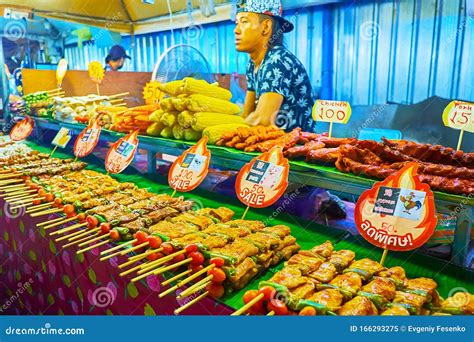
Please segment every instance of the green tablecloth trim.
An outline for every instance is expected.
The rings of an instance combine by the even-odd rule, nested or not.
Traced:
[[[474,294],[474,272],[466,270],[442,260],[412,252],[401,253],[389,252],[385,266],[392,266],[399,265],[405,268],[407,274],[410,278],[419,277],[432,277],[438,282],[440,294],[445,297],[455,288],[463,288]],[[327,240],[337,243],[336,249],[352,249],[356,254],[358,259],[368,257],[380,261],[382,250],[366,243],[361,237],[348,236],[345,232],[307,221],[281,212],[277,218],[271,221],[272,225],[283,224],[290,226],[294,237],[303,249],[308,249]],[[138,186],[157,193],[172,193],[164,178],[155,175],[151,176],[138,173],[130,166],[124,173],[111,176],[121,181],[134,183]],[[212,207],[226,206],[236,212],[236,218],[243,214],[244,208],[237,200],[215,194],[210,193],[198,189],[190,193],[184,194],[185,198],[195,200],[199,206]],[[224,303],[234,308],[243,306],[242,297],[246,290],[257,288],[260,281],[268,279],[277,271],[283,267],[283,262],[257,277],[243,289],[224,297]],[[247,219],[266,220],[272,215],[273,210],[269,209],[250,210]],[[105,173],[102,161],[92,155],[84,159],[89,163],[88,169]],[[49,153],[51,149],[32,142],[26,142],[29,146],[42,152]],[[57,150],[53,156],[60,158],[71,158],[70,155]]]

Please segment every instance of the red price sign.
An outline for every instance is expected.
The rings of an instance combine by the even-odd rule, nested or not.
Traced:
[[[364,192],[360,197],[355,207],[355,223],[361,235],[372,244],[378,247],[394,251],[408,251],[418,248],[428,241],[434,232],[437,224],[437,218],[435,210],[434,197],[428,185],[420,181],[416,171],[418,167],[417,162],[412,162],[395,174],[375,184],[373,188]]]
[[[97,145],[99,140],[101,131],[101,127],[96,120],[82,131],[77,138],[75,142],[73,152],[74,150],[74,155],[78,158],[82,158],[90,154],[94,149]]]
[[[133,159],[138,146],[138,135],[139,131],[135,131],[120,139],[115,143],[111,147],[108,152],[106,156],[105,163],[105,167],[107,172],[115,174],[122,172],[131,162]]]
[[[27,116],[23,120],[19,122],[14,126],[10,132],[10,139],[13,141],[20,141],[25,139],[31,134],[34,127],[34,121],[31,117]]]
[[[209,165],[211,156],[210,152],[207,148],[207,137],[203,137],[198,143],[187,150],[172,164],[168,176],[168,181],[171,188],[181,192],[187,192],[192,190],[199,186],[208,174]]]
[[[313,108],[312,115],[315,121],[346,124],[349,120],[351,115],[351,108],[348,102],[341,101],[337,101],[317,100]]]
[[[443,113],[443,121],[446,126],[454,129],[467,131],[473,133],[474,133],[474,103],[470,103],[459,101],[452,101],[446,108]]]
[[[241,202],[250,207],[257,208],[262,208],[270,206],[278,200],[284,193],[288,185],[289,166],[288,161],[283,155],[281,148],[275,147],[268,152],[264,153],[244,166],[237,176],[235,187],[237,196]]]

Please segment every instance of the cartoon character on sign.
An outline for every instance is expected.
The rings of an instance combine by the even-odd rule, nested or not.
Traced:
[[[418,164],[413,161],[395,174],[388,177],[383,181],[375,184],[372,189],[363,192],[358,201],[354,213],[356,226],[362,236],[368,241],[378,247],[393,251],[406,251],[418,248],[428,241],[434,232],[437,222],[434,201],[434,196],[428,184],[421,182],[417,174]]]
[[[100,137],[101,129],[100,125],[99,125],[97,120],[90,125],[85,128],[78,136],[74,145],[74,155],[79,158],[82,158],[90,154],[94,149],[98,143]]]
[[[409,195],[405,197],[404,196],[400,196],[400,200],[404,205],[405,210],[404,211],[405,213],[410,214],[410,211],[413,209],[418,210],[422,207],[422,203],[419,201],[413,200],[416,198],[414,192],[411,192],[410,195]]]
[[[288,160],[284,157],[280,147],[274,147],[269,151],[254,159],[249,163],[244,166],[237,176],[235,187],[237,196],[241,202],[250,207],[257,208],[262,208],[270,206],[278,200],[284,193],[288,185],[288,181],[289,167]]]
[[[203,137],[198,143],[187,150],[172,164],[168,176],[168,181],[171,188],[181,192],[188,192],[200,185],[207,175],[209,167],[211,155],[210,151],[207,148],[207,137]]]
[[[107,172],[115,174],[122,172],[131,162],[133,159],[138,146],[138,135],[139,131],[137,130],[120,139],[115,143],[111,147],[108,152],[105,161],[105,167]]]

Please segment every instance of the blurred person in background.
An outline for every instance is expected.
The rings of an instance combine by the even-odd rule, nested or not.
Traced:
[[[106,63],[105,70],[108,71],[116,71],[121,70],[125,62],[125,59],[131,59],[131,57],[127,55],[125,50],[122,46],[118,45],[114,45],[109,52],[110,53],[106,56],[105,63]]]

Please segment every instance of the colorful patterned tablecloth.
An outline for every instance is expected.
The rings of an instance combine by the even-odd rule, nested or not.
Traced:
[[[193,299],[192,297],[177,301],[173,293],[159,300],[158,295],[163,289],[160,284],[164,279],[160,276],[151,276],[137,283],[130,282],[132,275],[120,277],[118,265],[127,261],[126,256],[117,256],[105,261],[100,261],[100,252],[97,248],[85,253],[76,255],[77,248],[61,249],[61,245],[53,241],[45,230],[37,228],[36,224],[45,218],[33,218],[21,211],[12,212],[4,202],[0,200],[0,314],[63,315],[171,315],[176,308]],[[182,313],[196,315],[228,315],[234,310],[207,297]]]

